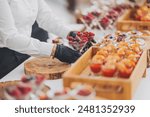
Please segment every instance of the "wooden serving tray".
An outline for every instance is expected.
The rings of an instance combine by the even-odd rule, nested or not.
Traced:
[[[24,65],[25,74],[28,75],[41,75],[45,76],[46,79],[52,80],[61,78],[62,74],[69,69],[70,65],[65,63],[63,63],[56,59],[53,59],[49,57],[38,57],[40,58],[35,58],[26,62]]]
[[[127,31],[136,30],[134,29],[142,31],[143,30],[150,30],[150,22],[140,21],[138,21],[130,19],[131,11],[132,10],[127,10],[122,17],[119,18],[117,22],[117,30],[123,31]],[[145,36],[147,36],[146,34]]]
[[[1,82],[0,83],[0,100],[5,100],[6,98],[4,94],[5,87],[6,88],[11,86],[15,86],[21,81],[18,80],[13,81]],[[49,87],[45,85],[44,85],[43,89],[42,89],[44,93],[45,91],[45,93],[50,90],[50,87]]]
[[[109,78],[102,76],[92,76],[88,75],[90,74],[89,62],[96,53],[98,50],[98,48],[96,47],[92,47],[66,72],[63,76],[63,81],[64,87],[70,87],[71,83],[74,82],[86,83],[94,86],[98,97],[102,97],[110,99],[131,99],[142,77],[145,72],[147,65],[147,50],[144,51],[139,60],[136,66],[129,79],[124,79],[116,77],[110,78]]]

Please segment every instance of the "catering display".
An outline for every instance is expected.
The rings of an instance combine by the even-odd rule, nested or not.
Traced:
[[[93,74],[93,75],[98,76],[100,75],[108,77],[118,76],[122,78],[129,78],[137,63],[143,51],[140,44],[142,42],[138,43],[138,41],[142,41],[131,37],[128,41],[126,35],[122,34],[121,36],[120,34],[114,37],[110,35],[106,36],[111,39],[112,38],[114,38],[113,42],[107,42],[106,46],[105,44],[97,51],[96,55],[94,55],[91,61],[91,63],[90,68]],[[111,37],[108,37],[109,36]]]
[[[128,3],[130,2],[119,4],[115,3],[112,1],[108,3],[101,0],[88,0],[85,2],[89,3],[90,7],[84,10],[79,9],[77,10],[76,19],[77,23],[85,24],[86,29],[83,31],[71,31],[67,37],[67,40],[72,48],[82,54],[82,55],[72,66],[69,64],[61,62],[57,59],[49,57],[43,57],[33,58],[29,60],[24,63],[24,71],[27,76],[23,76],[21,80],[4,82],[0,83],[0,99],[27,100],[83,100],[106,99],[112,99],[125,100],[132,99],[134,93],[137,87],[141,80],[144,76],[146,72],[147,66],[150,66],[150,52],[148,47],[150,34],[150,5],[145,2],[145,0],[141,1],[141,6],[134,3],[132,5]],[[55,91],[51,91],[50,88],[43,84],[45,80],[57,80],[62,78],[63,84],[63,89]],[[63,44],[61,39],[57,38],[51,41],[55,44]],[[103,38],[100,38],[101,35],[98,33],[103,33]],[[98,31],[95,34],[94,31]]]
[[[136,7],[136,8],[132,10],[132,14],[133,13],[136,15],[132,15],[131,18],[135,19],[135,20],[149,22],[150,20],[150,6],[146,5],[145,5],[141,7]]]
[[[66,88],[61,91],[51,92],[50,88],[44,85],[45,78],[43,77],[45,76],[41,76],[37,75],[39,76],[23,76],[19,82],[12,86],[5,87],[4,90],[4,98],[2,99],[13,100],[87,100],[91,99],[92,100],[96,99],[96,93],[93,87],[90,85],[78,83],[72,83],[71,87],[70,88]]]
[[[56,91],[52,97],[53,100],[92,100],[96,99],[96,93],[93,87],[90,85],[78,83],[72,83],[70,88],[68,87],[69,88],[65,88],[61,91]]]
[[[87,10],[80,10],[78,11],[76,17],[77,15],[77,23],[81,23],[85,25],[88,30],[91,29],[96,29],[101,30],[112,29],[114,26],[117,20],[125,11],[126,10],[132,7],[130,5],[125,3],[123,4],[115,4],[112,2],[109,3],[111,4],[106,4],[108,5],[101,3],[103,2],[98,1],[94,1],[90,8],[87,8]]]
[[[135,7],[131,9],[126,11],[122,17],[118,19],[120,20],[117,21],[117,29],[119,30],[126,31],[135,30],[133,29],[140,30],[149,30],[150,28],[150,12],[149,14],[150,9],[149,6],[150,8],[149,4],[145,3],[144,5],[140,6],[135,6]]]
[[[44,76],[24,76],[21,78],[21,82],[20,80],[16,85],[5,87],[4,92],[5,99],[12,100],[39,100],[39,99],[41,100],[45,100],[49,99],[47,95],[47,93],[50,89],[43,84],[44,80],[45,80]]]
[[[24,66],[25,72],[27,75],[41,75],[45,76],[46,79],[52,79],[50,80],[57,79],[61,78],[61,76],[64,72],[68,70],[70,66],[69,64],[63,63],[56,59],[53,59],[49,57],[41,57],[37,58],[34,58],[26,62],[25,62]]]
[[[146,44],[144,40],[140,38],[136,37],[134,33],[129,32],[127,33],[117,32],[114,34],[106,35],[101,43],[99,47],[93,47],[88,50],[75,64],[75,65],[70,68],[64,75],[64,87],[70,87],[71,82],[77,82],[86,83],[91,85],[94,86],[97,94],[97,96],[101,96],[110,99],[131,99],[134,92],[140,80],[145,72],[147,65],[147,55]]]

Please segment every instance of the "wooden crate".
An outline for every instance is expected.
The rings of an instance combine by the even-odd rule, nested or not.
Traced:
[[[150,30],[150,22],[140,21],[138,21],[130,19],[131,11],[132,10],[127,10],[122,17],[119,18],[117,22],[117,30],[123,31],[127,31],[136,30],[134,29],[142,31],[143,30]]]
[[[5,100],[6,98],[4,92],[7,87],[16,86],[19,82],[20,84],[20,80],[14,80],[14,81],[0,82],[0,100]],[[49,87],[45,85],[44,86],[42,90],[42,91],[46,93],[46,92],[50,90],[50,87]]]
[[[147,52],[147,68],[149,68],[150,66],[150,36],[143,36],[139,38],[143,38],[145,40]]]
[[[0,99],[5,99],[4,92],[5,88],[12,86],[14,86],[18,84],[19,82],[19,80],[15,80],[17,81],[10,81],[4,82],[0,82]]]
[[[107,78],[103,76],[97,76],[99,77],[93,76],[89,76],[90,70],[89,66],[89,62],[94,55],[95,55],[98,50],[98,48],[96,47],[92,47],[69,69],[63,76],[63,83],[64,87],[70,87],[71,83],[74,82],[86,83],[94,86],[97,93],[97,96],[106,98],[111,99],[132,99],[132,98],[137,87],[142,77],[145,72],[147,64],[147,51],[145,50],[141,56],[134,70],[129,79],[123,79],[115,77],[113,78]]]

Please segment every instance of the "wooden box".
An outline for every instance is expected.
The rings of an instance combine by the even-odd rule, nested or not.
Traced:
[[[145,50],[141,56],[136,66],[129,79],[123,79],[115,77],[113,78],[109,78],[102,76],[89,76],[90,73],[89,62],[94,55],[95,55],[98,50],[98,47],[91,47],[67,72],[63,75],[63,81],[64,87],[70,87],[71,83],[74,82],[86,83],[94,86],[97,93],[97,96],[106,98],[111,99],[119,99],[117,100],[124,99],[122,100],[128,99],[132,99],[132,98],[137,87],[142,77],[145,72],[147,64],[147,51]]]
[[[130,18],[131,12],[131,10],[127,10],[122,17],[119,18],[117,22],[117,30],[123,31],[127,31],[136,30],[134,29],[142,31],[143,30],[150,30],[150,22],[140,21],[133,20]]]
[[[15,80],[13,81],[0,82],[0,100],[4,100],[8,99],[5,97],[5,93],[4,93],[6,88],[13,86],[15,86],[22,81],[18,80]],[[45,85],[44,86],[42,90],[42,91],[46,93],[46,92],[50,90],[50,87],[49,87]]]
[[[4,92],[5,88],[12,86],[14,86],[18,84],[20,82],[16,80],[17,81],[10,81],[4,82],[0,82],[0,100],[3,99],[5,99]]]

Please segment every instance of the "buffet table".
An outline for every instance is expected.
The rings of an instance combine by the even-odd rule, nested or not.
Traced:
[[[150,77],[149,79],[150,73],[150,69],[148,69],[147,72],[147,77],[142,79],[139,86],[138,87],[133,98],[133,100],[149,100],[150,98],[150,92],[149,94],[147,90],[150,89]],[[2,79],[0,81],[1,82],[9,81],[18,80],[21,78],[24,73],[24,63],[23,63],[20,65],[15,69],[8,74]],[[45,81],[45,84],[51,88],[51,91],[49,92],[53,93],[54,91],[61,90],[63,87],[63,80],[61,79],[57,80],[49,80]],[[29,59],[31,59],[30,57]]]
[[[150,69],[147,69],[147,76],[146,78],[142,78],[142,79],[133,97],[133,100],[149,100],[150,98],[150,93],[148,93],[148,92],[150,88],[150,77],[149,79],[150,73]],[[63,5],[58,6],[57,3],[54,3],[50,1],[47,0],[49,5],[50,5],[51,9],[54,9],[54,13],[61,17],[62,20],[64,20],[68,19],[67,23],[72,23],[76,21],[73,21],[74,17],[70,14],[66,10]],[[24,63],[23,63],[20,65],[4,77],[0,80],[0,82],[12,81],[19,80],[20,80],[20,79],[24,73]],[[63,80],[61,79],[57,80],[49,80],[45,81],[45,84],[51,88],[50,94],[51,93],[52,95],[54,91],[55,93],[55,91],[63,89]],[[101,37],[103,37],[103,35],[110,34],[116,30],[110,31],[94,31],[95,35],[96,33],[95,39],[96,37],[96,41],[100,42]],[[81,26],[70,27],[73,28],[75,30],[77,29],[78,31],[79,28],[83,29],[84,27],[80,25]],[[55,9],[55,8],[59,7],[59,9]],[[30,57],[29,59],[31,59]]]

